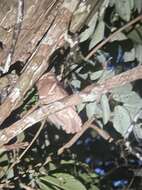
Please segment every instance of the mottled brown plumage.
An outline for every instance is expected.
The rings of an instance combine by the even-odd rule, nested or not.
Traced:
[[[52,103],[53,102],[61,99],[68,95],[68,94],[63,88],[60,84],[58,80],[56,78],[55,74],[51,72],[44,74],[39,80],[37,84],[38,94],[39,92],[39,98],[42,103],[42,100],[44,104]],[[49,115],[48,120],[54,124],[58,126],[61,126],[66,132],[67,133],[74,133],[80,131],[81,129],[82,122],[76,111],[74,106],[71,106],[51,115]]]

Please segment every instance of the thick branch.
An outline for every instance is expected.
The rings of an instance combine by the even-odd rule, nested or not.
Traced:
[[[114,88],[121,86],[136,80],[138,79],[142,79],[142,66],[140,65],[133,69],[108,79],[100,84],[96,85],[94,84],[87,87],[84,90],[77,94],[72,95],[51,104],[45,105],[36,110],[35,111],[24,118],[18,121],[12,125],[8,128],[1,130],[0,135],[0,145],[6,144],[8,141],[36,123],[46,118],[50,114],[52,114],[65,108],[72,105],[76,105],[80,103],[82,101],[84,102],[92,100],[92,97],[95,95],[99,96],[105,93],[109,92]]]
[[[48,66],[48,61],[51,55],[56,49],[58,45],[63,40],[63,36],[68,27],[72,14],[72,13],[75,9],[78,3],[78,1],[73,0],[68,2],[66,1],[65,0],[61,7],[62,8],[58,8],[58,12],[54,10],[54,11],[50,13],[51,21],[50,20],[51,26],[48,30],[35,53],[31,58],[27,67],[24,72],[20,77],[15,87],[5,101],[0,107],[0,125],[9,115],[9,114],[21,104],[23,100],[23,98],[26,93],[46,70]],[[62,0],[60,0],[56,8],[62,3]],[[74,3],[72,7],[71,6],[74,1]]]
[[[39,25],[33,30],[32,28],[32,35],[30,31],[24,33],[24,28],[28,26],[35,27],[30,25],[30,20],[28,20],[26,24],[27,15],[25,15],[25,24],[23,24],[22,32],[19,37],[20,39],[20,46],[18,50],[19,54],[15,53],[23,60],[25,60],[28,58],[27,67],[22,74],[16,84],[14,88],[3,104],[0,107],[0,124],[9,116],[11,112],[21,105],[23,102],[23,98],[26,93],[46,70],[48,67],[48,62],[51,55],[59,46],[63,44],[64,40],[64,34],[67,30],[73,13],[80,1],[78,0],[55,0],[53,1],[49,0],[49,4],[45,1],[46,2],[40,1],[43,3],[38,2],[40,6],[39,7],[35,6],[38,11],[34,11],[35,16],[33,15],[30,16],[31,19],[37,18],[36,23],[42,23],[39,27]],[[21,53],[24,51],[21,51],[22,47],[25,52],[25,48],[32,49],[29,54],[33,53],[29,59],[27,56],[28,53]],[[46,8],[45,6],[46,11],[37,17],[39,9],[40,11],[43,6],[45,2]],[[91,13],[92,7],[91,7],[89,12],[87,12],[88,15],[81,19],[86,19],[89,14]],[[83,5],[88,7],[91,0],[89,0]],[[28,48],[28,43],[32,43],[32,47]],[[36,44],[38,41],[38,45],[35,49]],[[27,13],[31,14],[32,11],[29,13],[27,9]],[[44,36],[43,40],[40,38]],[[47,20],[45,19],[47,16]],[[97,9],[94,10],[97,11]],[[77,30],[77,24],[76,27]],[[27,36],[28,34],[28,40]],[[26,40],[26,45],[25,43]],[[24,43],[24,48],[23,46]]]

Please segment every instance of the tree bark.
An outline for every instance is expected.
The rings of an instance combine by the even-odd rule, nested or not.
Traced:
[[[79,5],[80,0],[47,0],[38,0],[34,1],[25,1],[24,19],[18,40],[15,50],[13,58],[13,64],[17,61],[22,61],[26,64],[25,68],[23,72],[12,91],[0,107],[0,124],[9,116],[11,112],[21,105],[23,102],[23,98],[26,93],[46,70],[48,67],[48,63],[49,59],[52,54],[58,47],[64,43],[64,34],[68,29],[69,24],[71,20],[73,13]],[[2,15],[1,16],[2,21],[0,33],[3,44],[5,44],[6,50],[3,52],[8,52],[8,48],[10,45],[12,33],[11,31],[10,20],[11,19],[9,15],[12,11],[12,25],[14,25],[14,21],[17,1],[12,0],[8,6],[5,1],[1,2],[2,6],[6,5],[6,16]],[[90,8],[88,13],[82,18],[81,23],[88,18],[94,7],[94,3],[92,7],[90,7],[90,3],[93,0],[89,0],[83,5]],[[80,27],[79,22],[77,28],[77,24],[74,30]],[[2,36],[2,32],[5,32],[4,36]],[[92,2],[98,2],[97,0]],[[73,28],[74,23],[71,27]]]
[[[104,81],[97,85],[93,84],[87,87],[83,90],[80,93],[71,95],[47,105],[43,105],[38,109],[34,111],[28,115],[24,118],[16,122],[8,128],[4,129],[0,131],[0,146],[1,146],[5,144],[10,140],[28,128],[32,126],[38,122],[43,120],[49,116],[49,115],[62,110],[68,107],[77,105],[78,104],[82,102],[87,102],[92,101],[97,98],[95,97],[100,97],[101,95],[111,91],[114,88],[118,88],[116,87],[122,86],[138,79],[142,79],[142,66],[140,65],[135,68],[120,74]]]

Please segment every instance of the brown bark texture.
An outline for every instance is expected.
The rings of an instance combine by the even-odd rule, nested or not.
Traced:
[[[5,100],[0,106],[0,123],[1,125],[11,113],[14,110],[21,105],[26,94],[33,86],[47,69],[51,55],[55,52],[55,50],[65,43],[64,36],[67,31],[69,26],[72,32],[76,32],[82,26],[84,22],[87,22],[89,18],[99,7],[103,0],[86,0],[86,15],[84,15],[78,19],[73,13],[83,1],[75,0],[24,0],[24,10],[23,8],[24,15],[20,31],[12,59],[11,64],[14,64],[18,61],[22,61],[25,66],[19,78],[18,78],[11,91]],[[142,66],[135,67],[136,68],[107,80],[104,82],[96,86],[92,85],[88,87],[79,93],[71,96],[59,97],[63,99],[42,106],[9,127],[0,131],[0,145],[6,144],[8,141],[36,123],[45,119],[49,115],[62,110],[70,106],[74,106],[82,102],[92,101],[94,97],[94,93],[98,96],[104,93],[111,91],[111,89],[138,79],[142,78]],[[0,9],[2,10],[0,13],[0,41],[3,47],[0,50],[0,65],[4,65],[6,59],[12,44],[13,33],[15,26],[15,22],[17,15],[18,0],[0,0]]]
[[[47,105],[45,105],[34,111],[28,115],[24,118],[16,122],[8,128],[4,129],[0,131],[0,146],[4,145],[5,144],[10,140],[28,128],[32,126],[36,123],[43,120],[48,116],[54,113],[62,110],[66,108],[74,105],[74,106],[82,102],[86,102],[91,101],[95,96],[100,97],[101,95],[111,91],[114,88],[121,86],[138,79],[142,79],[142,66],[138,66],[138,67],[126,72],[113,77],[97,85],[97,86],[94,84],[87,87],[83,90],[80,93],[71,95],[72,96],[67,96],[64,98]]]
[[[25,66],[22,73],[13,86],[14,86],[5,100],[0,106],[0,124],[2,124],[6,118],[10,115],[12,111],[19,107],[23,103],[23,99],[26,94],[47,69],[48,67],[50,57],[56,49],[64,44],[64,35],[67,31],[70,24],[70,30],[75,33],[89,17],[92,13],[98,9],[103,0],[99,1],[97,0],[93,1],[91,0],[87,0],[84,5],[86,9],[86,14],[84,15],[78,20],[74,14],[73,16],[74,11],[79,7],[82,1],[76,0],[35,0],[27,1],[29,0],[0,0],[0,7],[2,11],[0,13],[0,41],[2,45],[0,53],[0,65],[4,67],[7,58],[9,53],[10,53],[13,41],[14,32],[19,26],[16,24],[18,4],[20,1],[24,3],[23,8],[23,18],[21,19],[21,23],[20,29],[17,40],[15,44],[14,50],[11,61],[11,64],[14,64],[19,61],[23,62]],[[4,77],[2,81],[5,81]]]
[[[0,107],[0,124],[9,116],[12,111],[22,104],[23,98],[26,93],[35,83],[48,67],[48,63],[49,59],[52,54],[60,45],[64,43],[64,34],[68,29],[69,24],[71,20],[73,13],[79,4],[79,0],[73,0],[69,1],[65,0],[42,0],[30,1],[26,0],[24,6],[24,17],[21,29],[16,46],[12,62],[13,64],[17,61],[23,61],[26,65],[24,70],[22,74],[15,85],[15,86],[7,98],[4,102]],[[0,38],[5,47],[2,54],[6,54],[7,53],[10,46],[12,36],[12,32],[16,13],[17,1],[1,1],[0,3],[2,7],[5,12],[1,16]],[[91,12],[91,8],[90,10],[86,15],[81,22],[85,20]],[[77,30],[77,24],[72,24],[72,28],[74,28],[73,25]],[[93,4],[99,1],[94,1]],[[88,5],[91,1],[88,1]],[[95,7],[92,5],[92,9]],[[1,56],[6,57],[6,55]],[[88,6],[87,4],[84,6]]]

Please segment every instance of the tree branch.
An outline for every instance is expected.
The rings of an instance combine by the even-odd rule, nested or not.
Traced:
[[[101,48],[114,37],[118,34],[123,31],[127,28],[139,21],[142,20],[142,15],[140,15],[134,19],[133,20],[129,22],[125,25],[119,29],[114,32],[104,40],[95,47],[93,48],[91,52],[87,55],[85,59],[87,60],[93,55]]]
[[[90,119],[84,123],[83,127],[82,125],[82,130],[73,136],[72,139],[59,149],[57,153],[59,155],[63,153],[65,149],[69,148],[79,139],[90,126],[94,119],[95,118],[92,118]]]
[[[60,44],[64,39],[64,34],[68,27],[72,14],[76,7],[78,3],[78,0],[77,1],[73,0],[67,2],[67,1],[59,0],[52,12],[50,12],[50,22],[51,24],[46,33],[41,41],[40,45],[33,56],[31,58],[24,72],[20,77],[14,88],[2,105],[0,107],[0,124],[9,116],[12,111],[22,104],[23,100],[23,98],[26,93],[33,85],[46,70],[48,67],[48,61],[51,55],[56,49],[59,43]],[[72,3],[75,6],[71,7]],[[58,7],[61,6],[61,8]]]
[[[0,131],[0,146],[7,143],[10,140],[22,132],[36,123],[43,120],[44,119],[50,114],[52,114],[66,108],[70,106],[76,105],[82,102],[87,102],[91,100],[91,102],[93,97],[94,99],[94,94],[99,97],[100,96],[105,93],[110,92],[111,92],[112,89],[126,84],[136,80],[138,79],[142,79],[142,67],[141,65],[136,67],[135,68],[115,76],[109,79],[108,79],[100,84],[93,84],[87,87],[83,90],[77,94],[74,94],[70,96],[68,96],[60,100],[47,105],[44,105],[30,114],[31,115],[26,116],[22,119],[14,123],[14,124],[7,128]]]

